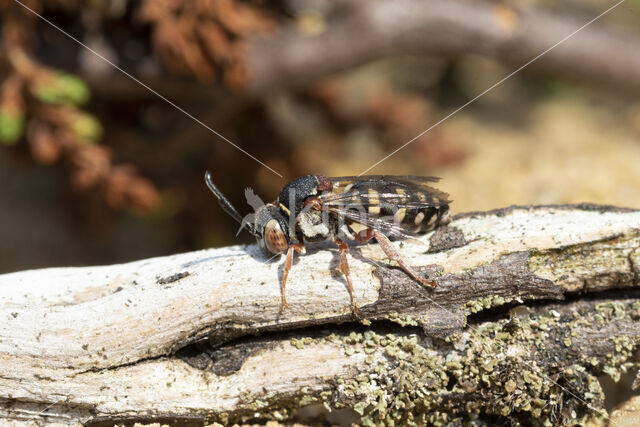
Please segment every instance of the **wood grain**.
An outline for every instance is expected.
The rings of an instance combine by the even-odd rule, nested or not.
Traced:
[[[0,417],[8,421],[81,423],[125,419],[155,420],[164,416],[226,422],[259,419],[289,420],[301,404],[322,403],[333,408],[354,407],[366,417],[386,416],[459,417],[465,404],[484,402],[478,413],[517,418],[537,410],[536,404],[525,410],[514,404],[502,407],[505,396],[494,393],[510,380],[464,385],[470,380],[461,373],[450,391],[429,376],[416,376],[413,391],[429,397],[428,402],[402,410],[384,398],[363,406],[363,391],[343,388],[357,377],[385,368],[392,378],[412,357],[398,359],[396,354],[419,348],[415,368],[437,361],[432,370],[453,379],[456,370],[446,357],[465,347],[466,361],[471,365],[484,362],[474,346],[505,346],[503,354],[520,357],[518,363],[535,364],[545,376],[562,374],[591,388],[590,378],[602,371],[614,374],[636,362],[631,356],[638,344],[640,305],[640,211],[590,205],[522,207],[458,215],[450,225],[415,240],[394,243],[413,265],[440,284],[435,290],[423,288],[388,262],[376,244],[352,248],[349,260],[361,319],[352,316],[346,285],[337,267],[337,248],[320,245],[295,261],[286,292],[290,308],[283,312],[280,305],[281,262],[265,262],[255,246],[232,246],[108,266],[26,271],[0,275]],[[564,392],[565,408],[571,407],[576,417],[593,416],[602,399],[593,391],[581,401]],[[514,382],[513,391],[528,383],[518,374],[527,370],[505,360],[503,368]],[[538,397],[522,392],[521,396],[534,399],[558,389],[542,381]],[[502,344],[484,331],[497,327],[505,334]],[[380,342],[402,342],[392,357]],[[585,368],[578,376],[565,373],[573,364]],[[509,330],[514,317],[522,319],[520,329]],[[542,319],[547,319],[547,331],[537,329]]]

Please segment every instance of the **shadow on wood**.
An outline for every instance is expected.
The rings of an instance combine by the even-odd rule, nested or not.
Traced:
[[[0,275],[0,417],[6,421],[84,423],[133,419],[149,421],[172,418],[228,423],[267,420],[289,421],[299,414],[299,408],[320,404],[332,409],[351,408],[362,423],[429,423],[480,420],[488,423],[545,421],[568,423],[603,417],[604,396],[597,377],[603,373],[615,378],[636,365],[640,331],[640,212],[610,207],[580,205],[521,207],[458,215],[450,225],[415,240],[395,243],[412,264],[440,285],[435,289],[423,288],[390,263],[376,244],[354,247],[350,261],[356,298],[361,308],[361,318],[353,317],[344,281],[328,270],[336,251],[321,247],[298,259],[292,270],[287,291],[290,309],[281,311],[278,263],[262,260],[255,246],[238,246],[200,251],[112,266],[36,270]]]

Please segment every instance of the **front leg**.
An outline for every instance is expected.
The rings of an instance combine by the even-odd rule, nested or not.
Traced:
[[[288,248],[284,265],[282,282],[281,287],[282,308],[286,309],[288,306],[286,299],[285,292],[286,281],[290,270],[292,266],[294,250],[301,254],[305,254],[305,248],[303,243],[293,243]]]
[[[373,229],[373,234],[385,254],[392,260],[396,261],[398,264],[409,276],[425,285],[433,287],[438,286],[435,282],[427,280],[419,275],[404,259],[385,235]]]
[[[348,246],[345,242],[338,238],[336,238],[335,241],[339,248],[340,256],[340,268],[342,272],[345,276],[351,300],[352,305],[352,309],[355,316],[359,316],[359,311],[353,293],[353,288],[350,276],[350,271],[347,260],[347,255],[349,252]]]

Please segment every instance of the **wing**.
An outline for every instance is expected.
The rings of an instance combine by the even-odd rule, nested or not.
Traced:
[[[353,223],[373,228],[393,238],[407,238],[431,230],[441,223],[448,211],[449,200],[447,194],[431,187],[430,183],[437,182],[438,178],[430,177],[408,176],[371,175],[358,177],[354,176],[329,178],[333,186],[332,190],[322,193],[319,197],[324,209],[344,219],[353,231]]]
[[[328,178],[333,185],[333,189],[320,197],[323,202],[328,205],[357,204],[371,205],[386,203],[401,208],[439,206],[448,205],[450,201],[447,194],[428,185],[429,183],[438,182],[440,178],[434,177],[407,176],[373,175],[366,176],[353,176]]]

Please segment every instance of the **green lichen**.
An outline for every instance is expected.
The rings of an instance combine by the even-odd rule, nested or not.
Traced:
[[[499,295],[491,295],[472,300],[468,302],[462,307],[471,313],[477,313],[484,310],[503,305],[512,301],[512,299],[505,298]]]
[[[430,339],[414,334],[378,334],[373,332],[337,337],[347,355],[372,349],[367,370],[354,378],[342,378],[337,387],[338,407],[350,406],[362,415],[362,425],[445,425],[456,419],[470,421],[481,414],[504,417],[516,424],[532,422],[539,425],[556,425],[560,416],[565,424],[580,424],[605,416],[599,410],[603,405],[604,397],[596,376],[601,372],[597,367],[586,369],[591,363],[585,352],[575,351],[568,335],[559,341],[552,334],[580,330],[578,326],[600,321],[598,315],[605,321],[629,319],[629,308],[618,302],[576,315],[553,311],[514,319],[486,323],[448,338],[453,347],[445,351],[433,345]],[[638,344],[638,337],[622,336],[613,339],[614,351],[607,359],[604,372],[614,377],[626,368],[625,362]],[[482,307],[505,301],[492,299],[482,303]],[[471,397],[479,392],[481,399]],[[564,356],[558,356],[558,351],[565,351]],[[562,342],[559,348],[552,342]],[[466,402],[459,406],[453,402]],[[335,407],[337,401],[328,403]]]
[[[399,325],[404,327],[409,326],[419,326],[419,322],[410,315],[403,315],[396,312],[391,312],[393,313],[385,314],[384,318]]]
[[[634,252],[633,247],[637,245],[637,240],[640,234],[637,230],[614,238],[606,239],[588,244],[573,245],[565,247],[536,251],[532,251],[529,260],[528,267],[530,271],[540,277],[553,278],[554,284],[565,290],[574,291],[584,288],[606,288],[628,286],[633,286],[635,279],[633,268],[630,264]]]
[[[574,311],[558,309],[473,325],[463,331],[438,341],[410,330],[387,333],[371,330],[291,339],[291,344],[300,349],[323,342],[331,343],[352,359],[352,368],[348,374],[334,378],[321,391],[305,387],[286,401],[252,401],[247,403],[248,419],[289,421],[298,407],[321,403],[328,409],[351,408],[362,417],[359,425],[440,425],[497,422],[515,425],[583,425],[606,416],[601,410],[604,404],[604,396],[597,377],[604,372],[615,379],[634,365],[632,355],[640,343],[639,334],[630,332],[632,328],[616,328],[616,321],[629,325],[633,313],[640,305],[612,302],[595,305],[586,305]],[[603,325],[612,328],[613,332],[605,343],[608,354],[596,356],[578,344],[587,342],[585,331],[596,329]]]
[[[307,345],[311,344],[314,340],[310,337],[304,337],[299,339],[297,338],[292,338],[290,341],[291,345],[299,349],[302,349]]]

